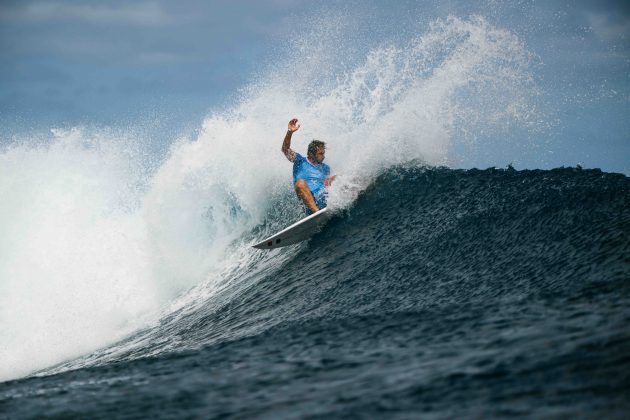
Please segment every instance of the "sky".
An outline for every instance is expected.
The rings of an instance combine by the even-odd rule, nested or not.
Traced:
[[[528,167],[581,165],[630,174],[630,2],[620,1],[537,1],[513,0],[455,1],[367,0],[363,1],[249,0],[217,1],[186,0],[175,2],[165,0],[125,1],[39,0],[4,1],[0,5],[0,116],[2,143],[19,133],[83,124],[126,126],[154,121],[155,129],[171,140],[181,130],[194,129],[213,110],[228,107],[239,98],[239,93],[266,70],[283,61],[292,38],[312,29],[316,17],[334,16],[337,10],[360,40],[356,54],[346,59],[357,62],[366,58],[363,52],[384,43],[393,42],[441,17],[479,15],[517,35],[535,58],[535,80],[543,90],[551,128],[546,132],[551,150],[544,160],[529,159]]]

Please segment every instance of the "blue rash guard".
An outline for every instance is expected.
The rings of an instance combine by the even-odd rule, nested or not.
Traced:
[[[303,179],[307,184],[313,196],[318,207],[322,210],[326,205],[326,194],[324,182],[326,177],[330,174],[330,167],[323,163],[314,165],[304,157],[298,153],[295,153],[295,158],[293,164],[293,179],[294,185],[298,180]]]

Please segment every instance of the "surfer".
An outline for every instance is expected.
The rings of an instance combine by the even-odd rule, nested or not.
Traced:
[[[330,167],[323,163],[325,156],[325,145],[324,141],[314,140],[308,146],[306,158],[290,149],[292,134],[300,128],[299,120],[295,118],[288,122],[288,130],[285,136],[282,146],[282,151],[288,160],[293,163],[293,180],[296,194],[302,201],[305,205],[309,214],[314,213],[326,207],[326,188],[335,180],[336,175],[330,176]]]

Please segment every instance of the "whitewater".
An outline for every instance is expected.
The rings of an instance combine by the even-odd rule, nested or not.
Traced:
[[[465,171],[467,156],[485,152],[484,137],[509,140],[514,129],[530,133],[532,151],[540,148],[535,135],[549,126],[533,68],[539,63],[516,35],[479,17],[437,19],[401,43],[382,44],[353,62],[341,62],[335,47],[335,21],[323,21],[312,34],[291,42],[288,58],[261,73],[239,93],[234,103],[207,116],[196,134],[173,139],[165,153],[155,153],[141,130],[81,126],[54,130],[40,138],[13,138],[0,148],[0,320],[0,402],[28,418],[58,396],[56,389],[72,389],[73,403],[51,415],[91,415],[113,411],[125,392],[140,394],[128,415],[140,415],[142,403],[159,399],[173,403],[172,410],[151,412],[158,416],[237,414],[239,403],[249,408],[245,415],[281,416],[404,413],[423,411],[440,416],[481,415],[562,415],[585,409],[601,414],[608,394],[590,393],[605,382],[588,383],[589,371],[611,379],[611,365],[627,365],[628,334],[621,327],[627,319],[627,284],[630,217],[628,177],[587,170],[517,171],[512,168]],[[250,246],[303,216],[291,188],[290,166],[279,150],[287,121],[296,116],[303,123],[291,146],[301,153],[313,137],[328,142],[327,162],[339,178],[330,190],[329,205],[335,216],[323,232],[307,243],[266,253]],[[607,363],[600,371],[596,362],[575,374],[588,384],[565,399],[556,396],[571,390],[571,361],[580,358],[580,350]],[[496,411],[484,409],[485,388],[501,388]],[[548,396],[559,411],[536,411],[528,402]],[[596,404],[570,409],[570,399],[592,394]],[[557,387],[544,391],[545,369],[558,375]],[[38,392],[44,398],[19,412],[19,401]],[[626,405],[618,392],[607,388],[616,408]],[[86,403],[90,391],[102,392],[102,402]],[[449,411],[449,404],[468,398],[471,404]],[[615,303],[603,303],[615,287],[620,293]],[[539,352],[541,359],[530,359],[520,347]],[[627,375],[616,380],[617,390],[629,384]],[[599,341],[589,342],[589,329],[597,330]],[[150,379],[157,374],[165,382],[155,388]],[[507,408],[519,396],[527,403]],[[180,387],[180,397],[171,395],[170,386]],[[300,374],[312,385],[301,385]]]

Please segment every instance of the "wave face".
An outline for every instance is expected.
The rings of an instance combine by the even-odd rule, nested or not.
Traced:
[[[279,417],[324,416],[406,416],[419,413],[441,417],[517,415],[535,416],[621,413],[628,409],[627,391],[630,347],[628,324],[630,256],[630,180],[627,176],[577,168],[524,171],[510,169],[458,170],[410,166],[392,168],[379,175],[349,209],[340,210],[321,232],[300,247],[267,252],[250,250],[252,257],[238,270],[224,273],[227,286],[215,291],[202,305],[183,304],[157,324],[112,347],[46,372],[43,376],[0,385],[0,399],[18,415],[29,415],[63,397],[65,414],[90,414],[125,406],[126,415],[143,415],[150,401],[163,401],[169,413],[155,409],[155,415],[223,416],[233,414]],[[35,393],[40,396],[27,404],[19,403]]]

